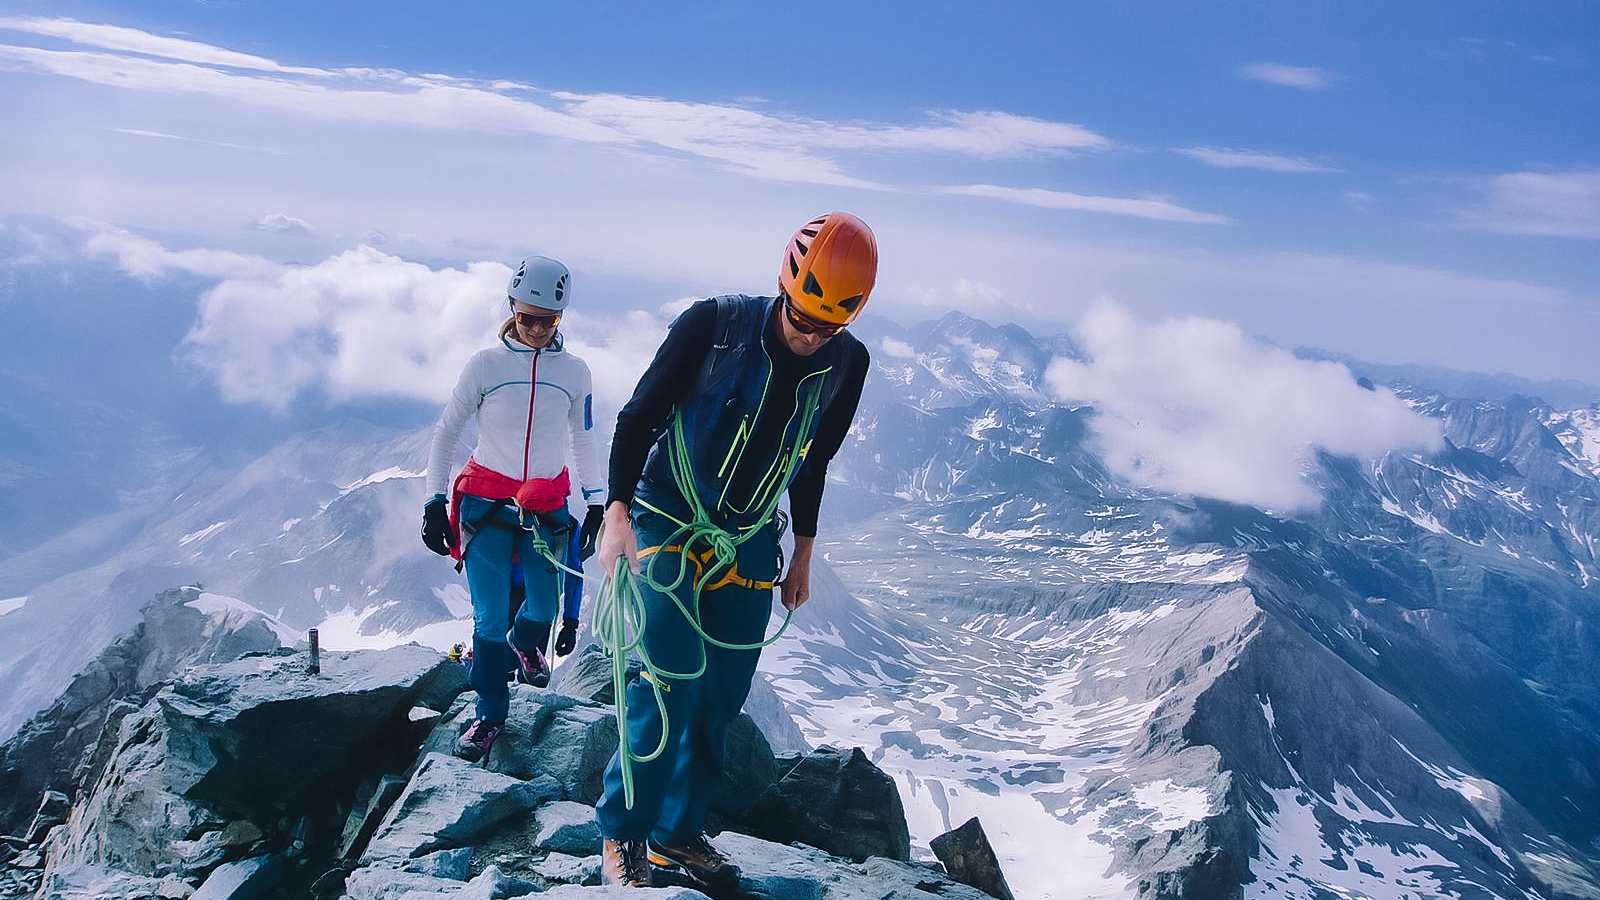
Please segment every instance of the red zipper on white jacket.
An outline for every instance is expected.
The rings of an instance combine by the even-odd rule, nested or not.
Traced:
[[[525,483],[529,476],[529,459],[535,402],[537,379],[537,366],[540,350],[535,349],[532,358],[530,376],[530,396],[528,408],[524,450],[524,465],[522,479]]]

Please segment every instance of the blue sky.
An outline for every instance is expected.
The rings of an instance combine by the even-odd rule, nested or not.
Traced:
[[[905,322],[953,308],[1033,326],[1066,325],[1107,299],[1146,317],[1194,314],[1227,320],[1282,344],[1313,344],[1368,358],[1600,381],[1600,125],[1600,13],[1592,4],[1416,4],[1020,5],[985,11],[969,4],[711,5],[475,5],[0,2],[0,116],[16,125],[0,133],[0,217],[13,224],[71,219],[77,228],[119,228],[171,250],[218,251],[314,266],[365,241],[397,258],[450,267],[543,251],[570,261],[601,309],[649,309],[684,295],[769,288],[777,250],[793,225],[828,207],[856,210],[877,228],[885,257],[876,310]],[[217,280],[260,275],[248,266],[212,272]]]

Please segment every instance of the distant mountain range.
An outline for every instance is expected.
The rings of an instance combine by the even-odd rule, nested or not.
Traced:
[[[815,598],[762,663],[809,741],[865,745],[899,784],[915,842],[982,815],[1019,897],[1600,897],[1600,458],[1600,394],[1573,385],[1537,400],[1525,382],[1399,367],[1349,365],[1440,423],[1448,442],[1438,454],[1391,454],[1370,463],[1320,456],[1308,472],[1326,500],[1317,512],[1292,516],[1129,486],[1110,475],[1092,437],[1092,409],[1054,403],[1043,380],[1050,360],[1079,353],[1071,341],[954,314],[913,328],[868,329],[875,363],[855,429],[830,474]],[[13,484],[115,450],[118,469],[59,519],[45,491],[10,509],[12,529],[51,535],[0,560],[0,738],[56,697],[76,670],[131,624],[154,593],[184,583],[245,600],[296,632],[317,625],[329,646],[385,646],[413,639],[442,647],[469,634],[464,582],[416,538],[427,433],[413,411],[374,423],[282,422],[218,451],[129,407],[55,384],[51,407],[29,405],[24,382],[7,381],[0,407],[33,435],[3,450]]]

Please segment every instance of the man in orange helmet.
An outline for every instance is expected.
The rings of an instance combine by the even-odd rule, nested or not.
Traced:
[[[812,551],[826,470],[854,419],[870,358],[865,346],[844,329],[864,310],[876,277],[877,249],[872,231],[852,214],[834,212],[809,221],[794,234],[781,257],[777,297],[723,296],[698,302],[679,316],[619,416],[610,459],[610,489],[598,557],[605,572],[623,555],[637,573],[641,557],[667,582],[683,567],[690,573],[670,595],[641,583],[645,609],[644,651],[662,672],[690,673],[706,663],[698,678],[634,682],[627,697],[634,791],[632,807],[626,804],[621,750],[608,768],[597,817],[604,840],[601,871],[607,884],[650,886],[652,865],[677,868],[713,886],[737,879],[738,870],[704,838],[703,826],[711,793],[722,771],[725,733],[745,702],[760,651],[727,649],[702,641],[677,604],[692,609],[694,576],[703,576],[709,548],[668,544],[699,508],[727,536],[741,536],[735,560],[710,574],[700,598],[700,626],[713,638],[729,644],[756,644],[764,638],[779,567],[779,527],[769,514],[786,489],[794,533],[794,554],[781,585],[781,603],[792,612],[808,600]],[[665,743],[656,692],[668,709]]]

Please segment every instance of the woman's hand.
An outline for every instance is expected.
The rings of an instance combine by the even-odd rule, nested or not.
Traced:
[[[638,557],[637,540],[629,520],[627,505],[619,501],[613,501],[606,508],[600,533],[599,548],[597,554],[602,572],[613,573],[618,559],[625,556],[632,572],[636,574],[640,572]]]

